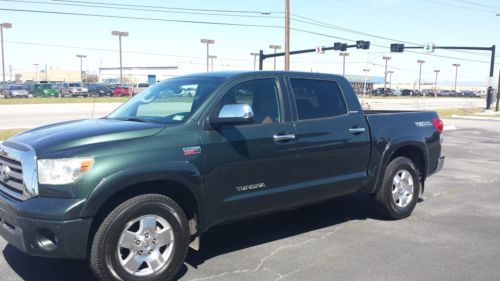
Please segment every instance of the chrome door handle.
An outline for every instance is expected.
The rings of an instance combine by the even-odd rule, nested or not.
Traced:
[[[293,140],[295,139],[295,135],[293,134],[285,134],[281,135],[273,135],[273,138],[275,142],[285,141],[289,140]]]
[[[366,130],[366,128],[350,128],[349,131],[349,133],[353,134],[357,134],[364,133]]]

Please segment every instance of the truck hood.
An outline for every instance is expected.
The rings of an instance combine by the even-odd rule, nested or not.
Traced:
[[[162,130],[165,126],[160,124],[126,121],[111,119],[86,119],[53,124],[37,128],[24,132],[13,137],[8,140],[9,141],[24,143],[34,148],[37,154],[42,151],[46,153],[68,150],[90,145],[151,136],[156,134]]]

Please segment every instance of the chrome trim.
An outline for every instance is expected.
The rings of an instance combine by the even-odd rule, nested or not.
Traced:
[[[285,134],[283,135],[273,135],[273,138],[275,142],[290,140],[294,140],[295,139],[295,135],[293,134]]]
[[[349,131],[349,133],[354,134],[364,133],[366,130],[366,128],[350,128]]]
[[[222,108],[219,113],[218,117],[219,119],[230,118],[240,118],[249,119],[254,117],[253,111],[250,105],[246,104],[227,104],[222,107]]]
[[[9,168],[18,168],[22,171],[22,175],[16,172],[14,173],[10,173],[10,180],[6,180],[5,182],[1,181],[0,190],[20,200],[25,200],[38,195],[38,187],[36,161],[37,161],[35,152],[33,148],[24,144],[7,141],[0,144],[0,155],[5,158],[13,161],[20,162],[21,166],[0,159],[1,164],[7,163]],[[17,179],[23,183],[13,182],[11,179]],[[17,193],[11,189],[18,189],[22,193]],[[9,189],[6,185],[13,186]]]

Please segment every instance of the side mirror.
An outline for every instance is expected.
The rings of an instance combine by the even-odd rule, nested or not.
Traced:
[[[210,119],[210,123],[215,126],[228,125],[237,125],[250,124],[254,122],[254,115],[251,106],[247,104],[228,104],[223,106],[218,115],[218,117]]]

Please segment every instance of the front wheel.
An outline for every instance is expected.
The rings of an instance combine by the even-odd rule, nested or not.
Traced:
[[[381,188],[374,196],[378,209],[384,217],[391,219],[402,219],[410,216],[416,205],[420,192],[419,172],[414,163],[409,159],[405,157],[399,157],[392,160],[386,168]]]
[[[182,266],[188,250],[189,234],[186,217],[179,205],[169,198],[158,194],[146,194],[129,199],[114,209],[104,220],[99,227],[93,239],[90,256],[90,265],[94,272],[100,280],[111,281],[128,280],[156,281],[173,279]]]

